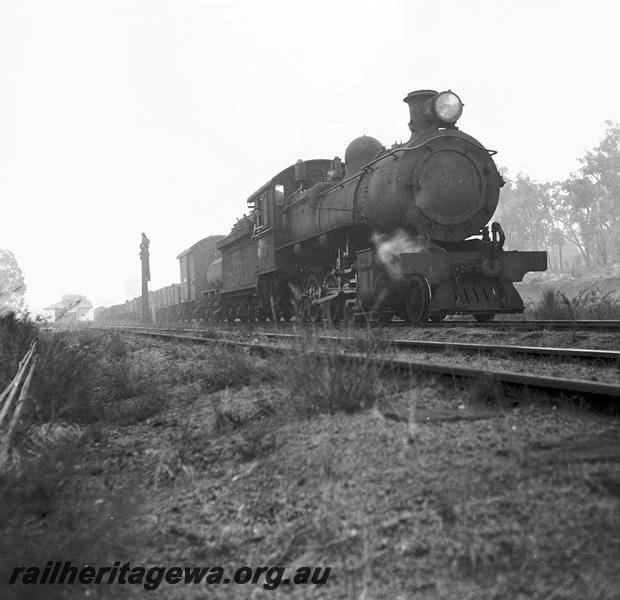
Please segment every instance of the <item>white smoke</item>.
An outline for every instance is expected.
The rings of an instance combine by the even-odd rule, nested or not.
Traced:
[[[375,246],[377,258],[383,264],[391,278],[396,281],[402,281],[404,278],[399,258],[402,253],[416,252],[416,239],[403,229],[398,229],[389,234],[373,233],[372,240]]]

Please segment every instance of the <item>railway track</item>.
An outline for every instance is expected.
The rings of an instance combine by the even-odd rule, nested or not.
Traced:
[[[392,339],[385,342],[393,348],[422,350],[429,351],[457,351],[475,353],[499,353],[507,355],[532,355],[550,358],[554,357],[565,358],[572,358],[590,361],[620,362],[620,351],[589,349],[546,347],[515,345],[490,344],[419,340]],[[358,338],[334,336],[317,336],[317,340],[322,341],[360,343]],[[254,335],[275,339],[300,338],[300,336],[293,334],[262,333]]]
[[[493,344],[401,339],[382,340],[384,344],[396,349],[405,349],[431,351],[454,351],[474,353],[513,355],[529,355],[547,358],[567,358],[593,362],[620,363],[620,351],[593,349],[515,345],[505,344]],[[206,330],[182,328],[159,328],[156,330],[185,335],[196,335],[209,338],[221,338],[232,330]],[[313,338],[320,342],[328,342],[350,344],[360,346],[367,344],[367,340],[347,336],[325,335],[318,335]],[[299,341],[305,337],[298,334],[269,332],[251,332],[251,337],[287,341]],[[153,328],[134,327],[130,329],[145,330],[153,330]]]
[[[358,351],[345,350],[341,347],[336,349],[313,349],[308,353],[344,361],[359,361],[365,364],[374,364],[383,369],[391,369],[395,372],[410,374],[417,372],[462,379],[481,380],[519,388],[536,388],[555,395],[562,393],[574,396],[610,400],[617,402],[620,398],[620,383],[608,383],[594,380],[524,373],[510,370],[448,364],[394,355],[393,349],[399,347],[403,349],[420,348],[438,350],[452,349],[469,352],[504,352],[520,354],[577,359],[589,361],[611,361],[619,364],[620,352],[595,350],[471,344],[447,342],[435,342],[411,340],[388,340],[386,350],[374,351],[369,359],[368,353],[359,352],[359,339],[334,336],[317,336],[316,341],[322,343],[357,344]],[[281,353],[290,352],[301,338],[293,334],[253,333],[253,341],[235,340],[222,336],[222,332],[204,330],[174,329],[158,329],[143,327],[109,327],[100,329],[111,329],[127,333],[168,340],[183,341],[200,344],[221,344],[246,348],[264,353]],[[272,343],[262,343],[255,341],[258,336]]]

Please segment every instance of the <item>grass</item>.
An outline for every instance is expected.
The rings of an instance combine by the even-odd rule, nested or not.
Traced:
[[[120,559],[133,560],[132,551],[138,540],[131,523],[139,500],[137,493],[121,484],[102,485],[101,480],[84,479],[80,471],[84,454],[92,444],[100,444],[105,438],[104,425],[124,426],[145,419],[161,408],[163,401],[150,363],[141,360],[130,344],[118,335],[88,331],[46,331],[30,319],[6,315],[0,318],[0,385],[6,385],[14,374],[17,364],[31,340],[37,340],[38,361],[31,387],[28,410],[23,413],[16,445],[0,468],[0,568],[3,574],[0,584],[0,597],[19,600],[23,599],[84,597],[84,586],[7,586],[5,574],[18,565],[44,566],[46,562],[58,560],[105,565]],[[90,597],[105,597],[109,591],[103,586],[89,586]],[[167,468],[166,460],[159,458],[159,472]],[[115,589],[115,595],[125,596],[124,589]]]
[[[279,426],[272,423],[268,425],[263,421],[258,421],[249,424],[233,438],[234,448],[241,462],[248,462],[263,458],[267,455],[274,451],[277,445],[276,436],[276,432]]]
[[[540,299],[526,308],[526,317],[537,319],[551,319],[584,320],[588,319],[603,320],[620,319],[620,298],[612,292],[603,292],[598,289],[589,287],[581,290],[571,298],[561,290],[550,288],[544,290]]]
[[[135,492],[125,489],[110,490],[102,489],[85,490],[74,473],[89,437],[78,427],[45,426],[33,431],[17,456],[0,471],[0,571],[4,574],[0,581],[0,597],[9,600],[27,600],[84,597],[85,588],[81,585],[59,586],[12,586],[7,584],[8,575],[15,566],[29,565],[42,567],[49,561],[71,561],[75,566],[87,563],[104,565],[120,559],[129,560],[139,538],[130,524],[138,502]],[[105,597],[108,590],[103,586],[89,586],[90,597]]]
[[[258,383],[273,378],[269,368],[259,362],[246,350],[222,345],[211,349],[207,359],[200,364],[200,371],[198,378],[203,392],[210,393],[220,390]]]
[[[16,372],[19,363],[32,339],[37,341],[38,361],[30,391],[30,401],[24,416],[26,422],[51,422],[86,423],[109,420],[124,422],[136,422],[161,408],[163,402],[155,384],[151,364],[132,355],[127,342],[117,333],[102,333],[85,330],[53,332],[42,330],[37,322],[9,314],[0,318],[0,388],[4,388]]]
[[[221,344],[205,347],[181,344],[170,344],[159,348],[166,358],[164,372],[160,373],[158,378],[174,384],[197,384],[202,392],[208,394],[222,390],[261,382],[273,378],[265,362],[258,360],[245,349]]]
[[[485,406],[512,408],[501,384],[495,381],[480,379],[474,379],[468,383],[467,402],[469,404]]]
[[[20,361],[26,353],[32,341],[38,339],[39,329],[37,323],[28,318],[19,318],[13,313],[7,313],[0,316],[0,389],[4,389],[12,379],[16,372]]]
[[[304,415],[345,413],[349,414],[371,408],[385,392],[385,384],[381,377],[381,367],[375,363],[376,353],[372,348],[362,353],[363,361],[343,355],[324,355],[316,351],[314,341],[310,338],[301,342],[301,347],[285,356],[276,368],[276,378],[282,383],[290,398],[290,403],[298,414]]]
[[[56,549],[62,558],[108,564],[133,552],[134,561],[145,551],[152,557],[216,564],[334,565],[333,575],[324,591],[330,597],[371,598],[442,597],[476,598],[534,596],[536,588],[549,580],[542,567],[548,559],[563,561],[566,556],[545,546],[563,548],[567,539],[589,540],[588,530],[601,515],[601,539],[608,544],[617,516],[614,501],[567,476],[565,463],[551,464],[531,452],[521,428],[522,418],[535,435],[553,441],[563,424],[551,422],[552,430],[538,429],[537,416],[525,411],[513,420],[510,411],[493,411],[494,417],[470,423],[415,420],[415,415],[461,402],[484,407],[512,407],[510,391],[484,380],[450,391],[421,377],[404,395],[392,397],[397,385],[374,362],[380,350],[359,345],[362,362],[318,355],[311,337],[292,352],[265,360],[242,349],[138,341],[111,335],[66,339],[72,350],[62,350],[69,364],[79,364],[81,352],[92,361],[91,413],[81,414],[76,403],[60,403],[54,422],[42,424],[42,417],[32,414],[16,461],[0,477],[0,567],[4,570],[19,561],[46,564],[45,549]],[[138,501],[137,494],[119,485],[109,490],[121,471],[153,493],[145,502],[149,517],[157,516],[155,544],[142,540],[137,551],[131,522],[137,509],[121,515],[120,494]],[[117,436],[118,428],[148,415],[169,390],[174,400],[155,426],[151,421]],[[44,598],[60,597],[61,590],[47,586],[17,586],[0,592],[0,598],[36,598],[29,587]],[[87,477],[81,470],[96,453],[99,477]],[[93,593],[120,595],[124,586],[92,588]],[[594,543],[575,544],[575,550],[597,551]],[[601,513],[593,511],[592,494],[600,495]],[[252,586],[240,586],[238,594],[254,597]],[[316,591],[299,588],[294,594],[312,598]],[[613,597],[603,583],[598,597]],[[563,597],[550,589],[539,597]],[[83,597],[84,589],[62,591]],[[226,590],[215,590],[216,597],[225,597]],[[284,597],[285,587],[272,596]]]

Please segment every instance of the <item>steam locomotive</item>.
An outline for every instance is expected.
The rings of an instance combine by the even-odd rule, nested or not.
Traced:
[[[470,314],[484,322],[499,313],[522,313],[524,304],[514,286],[529,271],[544,271],[548,265],[546,252],[503,251],[505,236],[499,223],[488,224],[496,209],[503,181],[488,149],[455,126],[464,109],[460,97],[452,91],[417,90],[403,98],[409,108],[411,137],[406,143],[386,148],[373,137],[363,136],[351,141],[343,158],[299,160],[270,179],[248,198],[249,215],[240,219],[229,234],[216,243],[221,253],[221,284],[206,294],[206,319],[297,319],[337,321],[363,315],[379,319],[401,317],[413,322],[444,319],[448,314]]]

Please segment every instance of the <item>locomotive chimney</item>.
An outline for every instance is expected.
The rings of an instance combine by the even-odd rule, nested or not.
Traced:
[[[403,100],[409,105],[410,115],[409,128],[412,133],[410,141],[422,132],[432,129],[438,128],[440,124],[432,109],[431,103],[433,98],[437,97],[437,92],[433,90],[420,90],[409,93]]]

